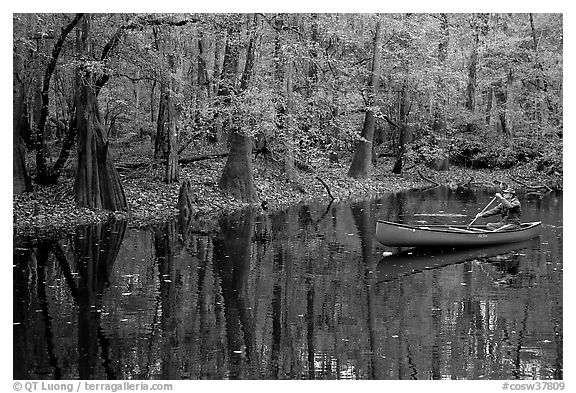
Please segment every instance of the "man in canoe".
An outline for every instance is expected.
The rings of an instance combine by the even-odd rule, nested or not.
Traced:
[[[477,214],[475,218],[484,218],[499,214],[501,215],[502,220],[496,223],[488,223],[486,227],[490,230],[497,230],[519,229],[521,221],[521,204],[515,194],[515,190],[511,188],[507,188],[501,192],[502,194],[496,192],[495,196],[500,202],[496,207],[482,213]]]

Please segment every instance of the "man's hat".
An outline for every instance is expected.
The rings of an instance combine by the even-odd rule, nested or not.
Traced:
[[[509,188],[505,188],[502,192],[502,193],[506,193],[515,194],[515,190],[513,188],[507,187]]]

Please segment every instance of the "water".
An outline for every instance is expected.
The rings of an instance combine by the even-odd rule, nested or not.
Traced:
[[[427,255],[381,246],[373,237],[376,219],[412,222],[468,224],[492,197],[492,193],[438,188],[432,190],[403,192],[375,200],[345,204],[299,206],[271,215],[249,210],[221,219],[210,232],[195,232],[172,221],[152,230],[127,229],[123,222],[78,228],[74,237],[36,243],[30,239],[14,238],[14,379],[493,379],[559,379],[563,378],[562,261],[562,193],[551,193],[542,198],[521,194],[524,221],[543,221],[541,238],[505,248]]]

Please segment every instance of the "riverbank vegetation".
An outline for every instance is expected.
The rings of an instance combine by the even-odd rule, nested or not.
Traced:
[[[439,184],[461,187],[510,185],[540,192],[562,188],[563,109],[562,104],[562,14],[549,14],[21,14],[14,15],[13,209],[14,227],[17,232],[44,231],[123,216],[139,224],[161,219],[178,213],[179,192],[186,183],[194,215],[210,217],[251,203],[270,210],[298,201],[360,197],[407,188]]]

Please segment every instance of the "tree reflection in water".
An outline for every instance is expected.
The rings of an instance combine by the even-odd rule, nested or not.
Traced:
[[[214,246],[214,261],[221,284],[227,340],[227,353],[230,364],[229,375],[231,379],[243,378],[248,379],[258,379],[259,358],[256,346],[255,327],[255,322],[249,289],[249,280],[251,256],[252,236],[254,221],[254,209],[246,209],[229,216],[224,217],[219,220],[220,232],[213,240]]]
[[[46,376],[52,379],[71,378],[62,372],[60,362],[67,363],[70,359],[59,359],[55,352],[53,324],[58,321],[58,313],[50,313],[49,297],[47,291],[47,283],[51,281],[47,274],[54,274],[58,268],[63,279],[58,289],[69,292],[69,296],[77,310],[77,370],[73,373],[83,380],[96,378],[94,371],[99,357],[108,378],[112,379],[116,377],[108,358],[109,344],[101,329],[100,323],[102,308],[102,297],[109,283],[109,277],[125,233],[126,223],[122,221],[111,221],[104,224],[78,227],[74,236],[74,251],[65,253],[57,240],[47,240],[35,242],[28,240],[21,240],[25,246],[16,258],[16,271],[26,271],[36,265],[38,299],[42,312],[41,323],[45,330],[46,351],[49,358],[50,369],[45,370]],[[34,359],[29,359],[25,353],[21,353],[22,363],[15,363],[14,378],[25,379],[31,377],[27,373],[27,367]],[[15,328],[15,337],[20,336],[19,332],[25,335],[28,328],[34,329],[38,326],[37,321],[27,321],[29,316],[23,315]],[[27,277],[15,277],[14,288],[24,288],[28,286]],[[72,339],[70,335],[58,339]]]
[[[35,242],[30,239],[14,239],[14,379],[80,378],[85,379],[463,379],[562,378],[562,213],[557,200],[538,201],[538,207],[526,202],[524,215],[545,220],[542,239],[513,250],[493,250],[495,254],[472,254],[469,250],[454,254],[422,255],[413,251],[382,258],[383,248],[374,239],[375,219],[413,220],[470,220],[461,212],[472,211],[490,195],[462,194],[444,189],[394,195],[371,201],[297,207],[269,214],[247,209],[213,223],[208,229],[199,226],[195,217],[161,224],[150,230],[126,230],[121,222],[80,228],[70,240]]]

